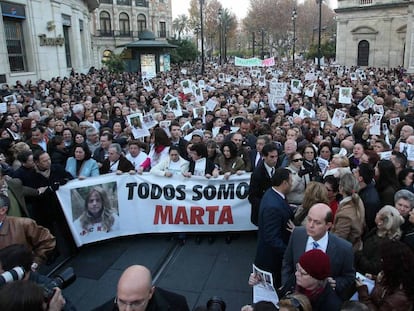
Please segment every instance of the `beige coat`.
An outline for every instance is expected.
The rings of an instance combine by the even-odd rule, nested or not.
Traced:
[[[335,217],[333,226],[331,232],[342,238],[346,239],[353,244],[353,250],[356,251],[362,249],[362,242],[361,237],[363,233],[365,225],[365,211],[364,206],[362,200],[358,197],[358,203],[355,207],[352,201],[351,196],[347,196],[340,203],[337,211]]]

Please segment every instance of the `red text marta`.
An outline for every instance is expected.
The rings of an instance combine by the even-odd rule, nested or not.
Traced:
[[[155,208],[154,221],[154,225],[161,224],[188,224],[192,225],[215,224],[233,224],[233,219],[231,206],[227,205],[221,206],[206,206],[205,208],[198,206],[191,206],[188,211],[185,206],[179,206],[175,209],[169,205],[164,206],[160,205],[156,205]]]

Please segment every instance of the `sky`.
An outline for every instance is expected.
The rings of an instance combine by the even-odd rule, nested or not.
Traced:
[[[219,0],[223,7],[228,9],[236,14],[237,17],[241,19],[245,17],[251,0]],[[188,15],[188,11],[190,2],[190,0],[172,0],[172,13],[173,19],[179,15],[184,14]]]
[[[235,13],[238,18],[241,19],[245,17],[251,0],[219,0],[223,7],[226,8]],[[172,13],[173,19],[179,15],[184,14],[188,15],[188,11],[190,2],[190,0],[172,0]],[[335,8],[337,7],[337,0],[328,0],[330,7]]]

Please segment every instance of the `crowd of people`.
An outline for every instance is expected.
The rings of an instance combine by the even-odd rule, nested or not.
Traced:
[[[53,235],[59,234],[64,237],[69,247],[76,248],[54,191],[72,179],[83,179],[109,173],[150,174],[172,178],[178,175],[230,179],[232,175],[251,173],[249,196],[252,223],[258,226],[258,239],[255,265],[272,273],[274,283],[281,295],[289,295],[285,303],[294,302],[286,310],[328,310],[340,310],[342,304],[357,290],[360,302],[372,310],[412,310],[414,301],[414,277],[410,264],[413,258],[414,236],[414,152],[414,91],[411,78],[402,68],[395,69],[326,67],[319,71],[304,62],[301,67],[279,64],[274,68],[253,69],[210,63],[203,76],[197,73],[196,64],[186,64],[158,75],[145,83],[137,73],[116,74],[92,68],[86,75],[72,71],[70,76],[36,81],[19,81],[14,85],[3,84],[0,93],[0,102],[6,103],[0,122],[0,173],[1,194],[9,199],[0,200],[0,219],[33,218],[36,222],[30,224],[36,232],[47,233],[47,246],[29,237],[11,239],[3,224],[0,228],[0,249],[15,243],[24,243],[38,255],[37,265],[58,256]],[[99,188],[89,193],[76,226],[85,232],[98,223],[109,230],[117,225],[118,217],[114,210],[103,208],[106,199]],[[138,114],[156,121],[148,130],[148,135],[137,135],[137,129],[142,127],[142,120],[131,125],[129,116]],[[356,270],[377,282],[371,294],[360,280],[355,281]],[[352,103],[340,103],[341,88],[352,88]],[[372,117],[381,111],[381,131],[373,133]],[[271,88],[285,82],[286,90],[282,97],[275,98]],[[183,80],[189,80],[199,92],[184,92]],[[336,110],[346,114],[340,126],[333,120]],[[289,87],[292,79],[300,79],[302,88],[298,91]],[[368,95],[374,101],[370,107],[361,108]],[[169,104],[170,98],[177,98],[180,108]],[[312,85],[314,89],[311,96],[304,90]],[[250,307],[255,311],[266,303]],[[186,236],[180,234],[180,240],[185,242]],[[226,242],[231,243],[231,236],[226,236]],[[256,283],[254,274],[249,283]],[[15,235],[25,234],[16,230]]]

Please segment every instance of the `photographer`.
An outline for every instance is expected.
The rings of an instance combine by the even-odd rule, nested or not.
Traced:
[[[35,256],[34,261],[37,265],[45,262],[49,253],[54,250],[56,243],[55,237],[50,233],[48,229],[38,225],[35,221],[29,218],[7,216],[7,214],[10,204],[9,198],[3,194],[0,194],[0,250],[12,244],[23,244],[30,248],[34,255]]]
[[[67,299],[63,298],[60,287],[55,286],[65,287],[74,280],[74,275],[67,279],[64,277],[63,282],[60,274],[58,282],[54,279],[50,278],[39,273],[31,271],[31,265],[33,261],[33,256],[29,249],[25,246],[20,244],[14,244],[0,250],[0,273],[3,273],[17,267],[24,269],[24,273],[23,280],[32,282],[38,285],[42,290],[43,301],[45,300],[50,301],[49,306],[52,306],[52,301],[55,301],[58,306],[60,301],[63,299],[63,304],[61,308],[38,309],[41,310],[59,310],[74,311],[77,309]],[[15,309],[3,308],[2,303],[2,298],[0,298],[0,310],[24,310],[22,309]],[[8,284],[1,286],[2,282],[0,282],[0,293]],[[17,282],[15,277],[11,283],[12,284]],[[36,310],[34,309],[23,309],[26,310]],[[18,304],[17,300],[13,302]],[[20,286],[25,287],[25,284]],[[23,294],[21,299],[24,299]]]
[[[40,311],[44,310],[53,311],[62,311],[65,305],[65,300],[61,294],[60,288],[56,288],[52,299],[47,303],[45,302],[42,288],[33,282],[26,280],[21,280],[6,284],[0,290],[0,310],[17,311]]]

